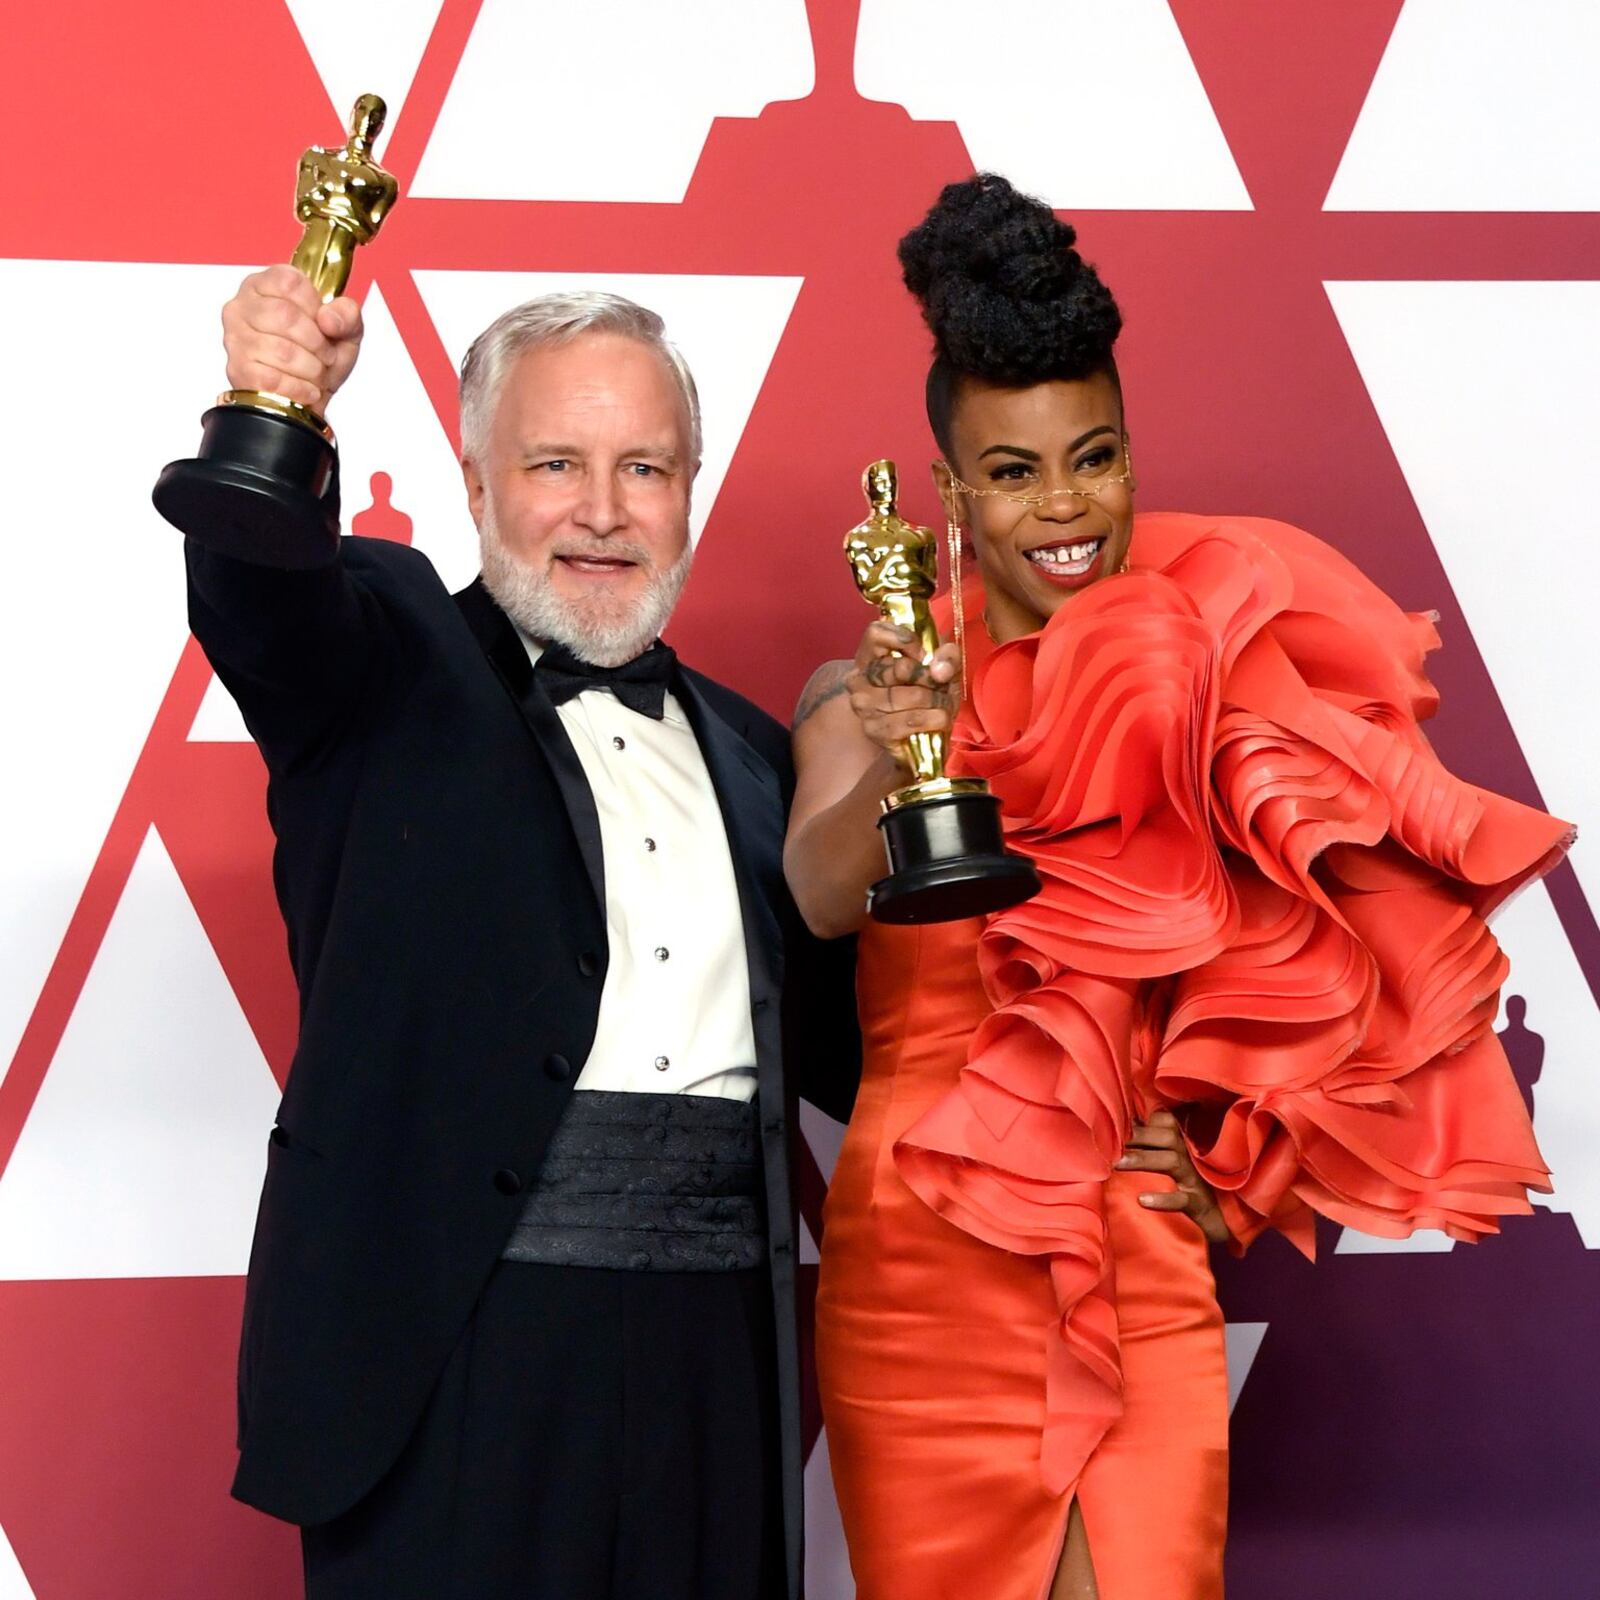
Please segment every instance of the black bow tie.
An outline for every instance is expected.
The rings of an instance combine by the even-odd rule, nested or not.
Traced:
[[[664,701],[676,663],[675,651],[658,641],[641,655],[616,667],[600,666],[581,659],[562,644],[550,644],[539,656],[535,667],[552,702],[557,706],[589,689],[609,689],[624,706],[654,720],[663,719]]]

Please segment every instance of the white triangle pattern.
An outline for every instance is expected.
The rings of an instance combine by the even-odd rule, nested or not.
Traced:
[[[278,1089],[163,843],[151,828],[0,1185],[0,1279],[234,1275],[244,1273]]]
[[[391,479],[392,505],[412,519],[412,545],[429,556],[448,588],[459,589],[471,581],[478,571],[478,550],[458,460],[377,285],[373,286],[363,306],[365,329],[360,358],[346,386],[329,406],[339,445],[344,529],[351,532],[358,516],[373,502],[372,475],[382,472]]]
[[[1005,48],[954,49],[951,42],[970,35],[978,16],[970,0],[862,0],[855,58],[856,85],[863,97],[903,105],[915,119],[956,121],[976,168],[1001,171],[1020,187],[1065,210],[1250,210],[1252,202],[1188,49],[1166,0],[1006,0],[1003,28]]]
[[[800,1127],[825,1181],[830,1183],[846,1131],[846,1125],[837,1121],[803,1099],[800,1103]]]
[[[1225,1334],[1229,1407],[1230,1415],[1234,1408],[1261,1348],[1269,1324],[1265,1322],[1226,1323]]]
[[[0,303],[28,310],[6,320],[6,352],[11,371],[29,373],[27,384],[0,385],[0,427],[11,461],[27,466],[6,476],[7,538],[0,542],[0,681],[27,689],[5,696],[5,757],[14,780],[0,786],[0,836],[9,842],[0,905],[0,1072],[11,1061],[183,649],[187,631],[180,537],[150,506],[148,491],[161,462],[191,455],[200,440],[199,418],[224,384],[216,314],[244,275],[239,267],[3,259],[0,263]],[[161,357],[139,375],[139,403],[119,408],[117,426],[99,431],[90,446],[82,429],[62,422],[81,413],[85,373],[104,371],[107,354],[135,327],[161,330]],[[93,581],[69,581],[62,564],[68,550],[71,569]],[[63,626],[64,584],[70,589],[71,627]]]
[[[1600,7],[1580,0],[1406,0],[1326,199],[1328,211],[1586,211],[1600,209],[1600,118],[1595,115],[1596,84],[1600,82]]]
[[[187,736],[190,742],[253,742],[235,701],[218,677],[212,676]]]
[[[1544,1038],[1543,1068],[1534,1086],[1535,1131],[1546,1162],[1552,1170],[1554,1193],[1539,1203],[1571,1214],[1588,1249],[1600,1249],[1600,1164],[1594,1157],[1600,1146],[1600,1014],[1545,886],[1532,886],[1498,914],[1493,927],[1513,967],[1505,994],[1522,996],[1527,1005],[1525,1026]]]
[[[702,406],[704,427],[703,463],[694,490],[690,536],[699,540],[804,281],[800,277],[667,274],[578,274],[418,271],[414,276],[444,344],[458,368],[473,338],[504,311],[536,295],[579,287],[617,292],[657,311],[665,320],[668,336],[680,348],[693,371]]]
[[[683,199],[716,116],[753,117],[771,102],[804,97],[814,85],[814,63],[804,0],[697,0],[692,9],[643,0],[485,0],[412,187],[413,194],[456,198],[677,203]]]
[[[1340,1255],[1401,1254],[1443,1253],[1453,1249],[1454,1241],[1439,1229],[1418,1229],[1406,1238],[1398,1239],[1377,1236],[1347,1227],[1341,1233],[1333,1253]]]
[[[442,7],[442,0],[285,0],[338,117],[345,119],[363,93],[377,93],[386,101],[387,121],[376,150],[380,158],[384,143],[397,122],[425,48]],[[307,142],[334,148],[340,143],[337,127],[307,137]]]
[[[3,1527],[0,1527],[0,1600],[35,1600],[35,1594],[17,1558]]]
[[[1595,422],[1593,375],[1600,367],[1600,281],[1439,282],[1330,282],[1325,286],[1382,425],[1548,808],[1569,820],[1600,817],[1600,768],[1587,737],[1575,736],[1574,709],[1600,702],[1600,630],[1594,626],[1594,597],[1600,593],[1600,541],[1595,532],[1593,481]],[[1591,906],[1600,906],[1600,858],[1580,850],[1572,859]],[[1435,596],[1400,596],[1416,610],[1433,605]],[[1445,707],[1445,717],[1467,715],[1467,708]]]

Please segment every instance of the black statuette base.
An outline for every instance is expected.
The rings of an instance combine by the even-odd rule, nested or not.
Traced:
[[[315,430],[287,416],[249,406],[221,404],[205,412],[199,457],[171,463],[162,470],[153,494],[154,507],[169,522],[207,548],[232,558],[281,569],[307,569],[325,565],[335,557],[339,535],[337,502],[328,492],[335,459],[334,446]]]
[[[909,802],[886,812],[877,823],[885,837],[891,872],[869,888],[868,907],[873,919],[891,924],[916,924],[960,920],[999,910],[1034,896],[1041,884],[1032,862],[1005,850],[996,797],[987,793],[958,793],[923,802]]]

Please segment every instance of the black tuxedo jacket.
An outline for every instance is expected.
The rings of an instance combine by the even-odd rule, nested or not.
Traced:
[[[294,1523],[319,1524],[355,1504],[395,1461],[498,1258],[593,1039],[607,958],[599,823],[581,766],[512,626],[479,584],[452,598],[419,552],[354,537],[323,568],[298,572],[242,564],[188,543],[191,627],[240,708],[268,764],[275,879],[301,998],[299,1045],[274,1129],[249,1270],[239,1370],[239,1498]],[[709,766],[733,855],[745,932],[765,1157],[791,1593],[800,1573],[800,1401],[795,1309],[795,1218],[787,1153],[797,1089],[836,1116],[847,1115],[859,1061],[847,946],[822,946],[805,931],[782,881],[781,844],[791,783],[786,731],[757,707],[699,674],[681,668],[676,687]]]

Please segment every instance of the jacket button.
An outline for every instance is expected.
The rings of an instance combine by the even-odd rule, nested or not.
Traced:
[[[552,1054],[545,1059],[544,1069],[548,1077],[557,1081],[564,1081],[570,1078],[572,1074],[572,1069],[570,1063],[566,1057],[560,1054]]]
[[[599,965],[597,956],[592,951],[584,951],[578,956],[577,961],[578,968],[581,974],[586,977],[593,976],[598,970]]]
[[[791,1250],[791,1243],[786,1239],[780,1239],[773,1242],[771,1247],[773,1255],[780,1258],[787,1257]]]
[[[518,1173],[510,1169],[500,1169],[494,1175],[492,1180],[495,1188],[503,1195],[512,1196],[520,1192],[522,1188],[522,1181]]]

